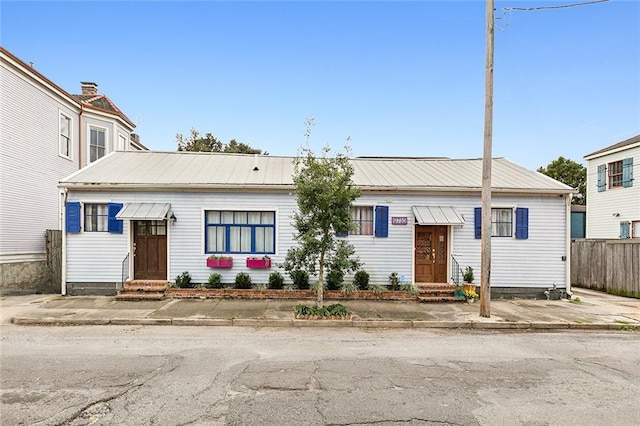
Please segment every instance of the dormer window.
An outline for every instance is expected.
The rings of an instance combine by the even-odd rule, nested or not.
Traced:
[[[106,129],[97,127],[90,126],[90,162],[93,162],[101,158],[106,155]]]

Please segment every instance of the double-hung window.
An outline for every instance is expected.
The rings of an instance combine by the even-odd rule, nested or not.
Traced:
[[[93,162],[105,156],[106,152],[106,129],[97,127],[90,126],[90,162]]]
[[[258,254],[275,254],[275,211],[241,211],[207,210],[205,214],[205,253],[235,253]]]
[[[623,183],[623,164],[622,160],[614,162],[608,164],[608,178],[609,188],[622,187]]]
[[[108,232],[108,223],[109,217],[107,204],[84,204],[84,232]]]
[[[491,214],[492,232],[492,237],[510,237],[514,234],[512,232],[513,226],[513,209],[509,208],[492,208]]]
[[[71,157],[71,118],[60,111],[59,117],[60,121],[59,126],[59,155],[69,158]]]
[[[373,235],[374,223],[374,215],[372,206],[351,206],[351,218],[355,225],[355,229],[349,232],[350,235]]]

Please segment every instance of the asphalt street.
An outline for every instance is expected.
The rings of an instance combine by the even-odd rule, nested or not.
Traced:
[[[22,326],[4,323],[1,328],[2,425],[367,425],[637,425],[637,397],[640,393],[640,335],[635,331],[511,331],[452,329],[280,328],[262,327],[178,327],[117,325],[60,327]]]

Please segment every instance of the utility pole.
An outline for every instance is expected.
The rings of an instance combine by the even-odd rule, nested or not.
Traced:
[[[492,160],[492,135],[493,113],[493,77],[494,55],[494,0],[486,0],[486,57],[485,80],[485,110],[484,133],[483,156],[481,205],[482,209],[481,222],[481,279],[480,302],[480,316],[490,318],[490,302],[491,246],[492,225],[491,220],[491,182]]]

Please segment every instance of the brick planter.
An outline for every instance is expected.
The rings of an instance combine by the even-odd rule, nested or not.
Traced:
[[[291,291],[266,289],[268,290],[238,289],[227,288],[225,289],[195,289],[171,288],[166,290],[165,295],[170,298],[196,298],[219,299],[269,299],[292,300],[314,300],[318,297],[315,292],[310,290],[297,290]],[[377,294],[367,290],[351,294],[346,294],[340,291],[324,291],[324,299],[329,300],[394,300],[398,301],[405,300],[417,300],[417,296],[411,294],[403,291],[387,291]]]

